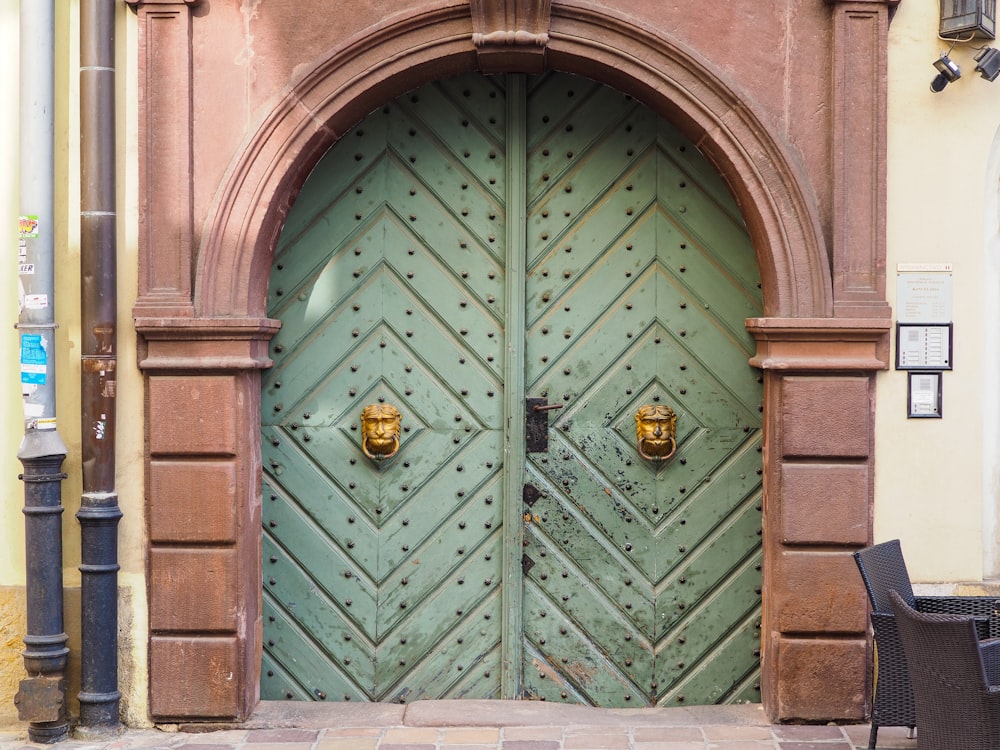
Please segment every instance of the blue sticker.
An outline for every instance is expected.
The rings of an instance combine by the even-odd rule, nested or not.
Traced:
[[[23,334],[21,338],[21,382],[31,384],[42,385],[46,384],[47,353],[43,345],[43,336],[36,334]]]

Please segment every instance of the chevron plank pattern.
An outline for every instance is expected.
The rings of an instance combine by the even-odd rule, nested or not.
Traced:
[[[504,607],[524,607],[524,631],[512,652],[522,654],[519,696],[614,706],[757,701],[760,605],[760,383],[746,361],[753,350],[742,320],[761,313],[756,264],[740,217],[718,176],[691,144],[635,101],[583,79],[550,74],[530,80],[526,123],[527,165],[506,161],[507,104],[503,77],[467,76],[422,87],[366,118],[318,163],[286,222],[272,266],[269,314],[282,321],[262,395],[265,647],[261,693],[268,698],[405,701],[426,697],[518,697],[501,694]],[[504,353],[524,338],[527,394],[563,404],[552,416],[548,452],[529,455],[524,528],[503,528],[504,508],[523,499],[504,497]],[[636,453],[634,413],[644,403],[668,404],[678,415],[678,454],[666,465],[650,465]],[[366,404],[392,403],[404,414],[399,455],[378,464],[360,449],[360,413]],[[526,212],[527,276],[510,278],[505,264],[507,211]],[[525,283],[527,331],[506,330],[507,285]],[[504,540],[523,541],[523,578],[503,581]],[[527,175],[527,206],[506,207],[507,180]]]
[[[457,82],[424,88],[367,118],[320,162],[287,221],[274,262],[269,311],[284,324],[274,343],[275,367],[266,374],[263,402],[266,639],[263,690],[270,697],[403,701],[423,697],[497,697],[499,684],[502,499],[502,367],[504,340],[504,102],[501,90],[477,78],[475,89]],[[394,404],[403,414],[402,448],[397,456],[377,465],[360,450],[360,413],[367,403]]]
[[[529,481],[537,491],[526,508],[524,686],[527,695],[607,706],[669,705],[759,700],[761,465],[761,386],[747,362],[754,345],[742,326],[745,318],[761,314],[761,300],[752,248],[731,198],[712,168],[675,130],[623,94],[579,79],[552,75],[537,81],[529,96],[527,391],[564,405],[553,421],[553,442],[547,453],[530,454]],[[669,406],[678,414],[678,454],[664,466],[641,459],[636,450],[634,413],[649,402]]]

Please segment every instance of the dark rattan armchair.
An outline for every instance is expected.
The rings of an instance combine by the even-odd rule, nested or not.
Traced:
[[[917,725],[915,705],[905,658],[890,600],[890,591],[895,590],[909,606],[920,612],[960,615],[975,618],[981,637],[1000,635],[1000,619],[995,615],[996,599],[992,597],[914,597],[899,540],[892,540],[857,551],[854,555],[869,596],[872,610],[871,619],[877,653],[877,670],[871,719],[870,750],[874,750],[879,726],[904,726],[911,729]]]
[[[916,612],[894,590],[890,596],[908,665],[914,693],[918,726],[917,746],[919,750],[1000,750],[1000,641],[980,642],[974,618],[969,617]]]

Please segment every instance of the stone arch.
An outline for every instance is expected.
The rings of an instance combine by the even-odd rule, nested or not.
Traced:
[[[467,6],[458,6],[393,17],[342,45],[295,82],[241,151],[217,197],[198,259],[194,299],[196,315],[207,318],[240,316],[263,317],[271,253],[288,210],[312,167],[338,138],[372,109],[416,86],[436,78],[475,70],[476,61]],[[593,78],[635,96],[662,116],[674,122],[698,145],[727,181],[743,212],[760,264],[766,317],[823,318],[833,315],[833,295],[828,254],[803,169],[785,145],[746,106],[743,99],[704,58],[660,33],[638,27],[626,18],[601,8],[553,7],[546,58],[548,67]]]
[[[213,70],[174,69],[175,52],[191,42],[188,15],[159,8],[172,3],[140,3],[140,24],[173,19],[172,34],[147,33],[145,68],[146,91],[163,91],[141,113],[140,127],[171,122],[180,136],[163,149],[143,144],[144,190],[184,200],[152,202],[144,215],[147,234],[140,240],[140,296],[135,309],[147,395],[151,714],[158,719],[247,717],[258,701],[261,637],[261,453],[259,443],[245,440],[260,424],[260,369],[268,367],[267,342],[279,324],[264,317],[272,252],[289,209],[310,171],[333,143],[374,109],[419,84],[480,68],[468,3],[449,0],[440,7],[403,11],[340,44],[296,79],[238,151],[208,210],[193,269],[185,219],[191,207],[189,164],[193,117],[183,92]],[[864,588],[843,585],[856,574],[850,552],[871,540],[874,370],[886,367],[888,320],[884,297],[884,236],[877,212],[884,209],[882,141],[868,137],[857,150],[844,147],[844,122],[885,123],[878,79],[854,107],[841,107],[833,129],[841,160],[834,164],[832,181],[846,180],[837,195],[855,202],[835,206],[829,249],[819,221],[819,205],[797,151],[746,102],[753,98],[729,83],[718,67],[668,34],[635,22],[624,14],[583,1],[553,7],[544,52],[548,68],[586,76],[630,94],[683,131],[715,165],[741,206],[761,269],[765,316],[746,323],[759,345],[752,363],[765,372],[764,624],[762,634],[762,695],[769,717],[778,720],[864,719],[870,658]],[[193,529],[179,498],[202,497],[190,488],[207,486],[215,500],[212,520]],[[211,608],[204,612],[185,605],[209,563],[226,572],[212,582]],[[884,2],[873,0],[865,13],[840,14],[840,21],[873,27],[885,18]],[[869,33],[874,51],[884,50],[884,38]],[[838,316],[834,315],[834,282],[839,283]]]

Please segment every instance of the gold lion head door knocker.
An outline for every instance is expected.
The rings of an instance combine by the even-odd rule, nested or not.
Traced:
[[[401,430],[401,414],[397,408],[388,404],[372,404],[365,407],[361,415],[362,429],[362,448],[365,455],[374,460],[379,461],[392,457],[399,451]]]
[[[677,448],[676,437],[676,426],[677,416],[673,410],[667,406],[648,404],[641,406],[635,416],[638,453],[644,458],[653,461],[665,461],[673,456]]]

